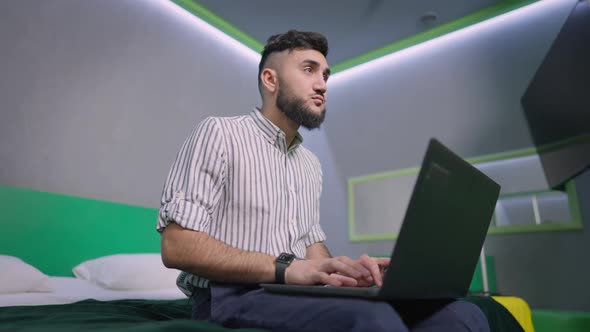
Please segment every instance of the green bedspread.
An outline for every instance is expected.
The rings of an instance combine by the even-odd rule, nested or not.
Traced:
[[[77,303],[58,305],[8,307],[0,307],[0,331],[58,331],[62,332],[79,331],[135,331],[139,332],[162,331],[255,331],[264,331],[257,329],[239,329],[231,330],[210,322],[190,321],[191,306],[187,300],[164,301],[144,300],[130,300],[108,301],[85,300]],[[522,331],[519,325],[506,309],[490,298],[468,297],[467,300],[480,306],[488,318],[492,331]]]
[[[62,332],[79,331],[139,331],[143,332],[160,331],[227,331],[229,330],[213,323],[190,320],[191,306],[187,300],[164,301],[146,300],[130,300],[108,301],[85,300],[77,303],[58,305],[8,307],[0,308],[0,331],[58,331]],[[264,331],[253,329],[238,329],[234,331]]]

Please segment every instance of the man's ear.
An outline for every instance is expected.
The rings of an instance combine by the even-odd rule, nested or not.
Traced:
[[[276,70],[266,67],[261,73],[261,83],[271,95],[272,94],[278,89],[278,79]]]

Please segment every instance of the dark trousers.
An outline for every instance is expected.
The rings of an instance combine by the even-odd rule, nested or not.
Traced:
[[[230,328],[259,328],[275,331],[315,331],[319,332],[366,331],[489,331],[488,321],[477,305],[464,301],[408,303],[392,305],[387,303],[360,299],[318,297],[270,294],[262,289],[223,284],[211,283],[211,288],[198,290],[192,295],[193,306],[192,319],[208,320]]]

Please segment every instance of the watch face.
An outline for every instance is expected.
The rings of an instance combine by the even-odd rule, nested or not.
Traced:
[[[292,254],[284,253],[281,253],[278,258],[278,260],[290,262],[296,257]]]

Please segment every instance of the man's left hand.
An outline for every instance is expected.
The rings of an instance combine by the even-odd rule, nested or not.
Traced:
[[[357,278],[357,287],[370,287],[376,285],[379,287],[382,287],[384,271],[390,264],[390,258],[386,257],[371,257],[365,254],[361,256],[356,261],[364,267],[370,272],[370,276]],[[334,278],[339,276],[333,274]]]

